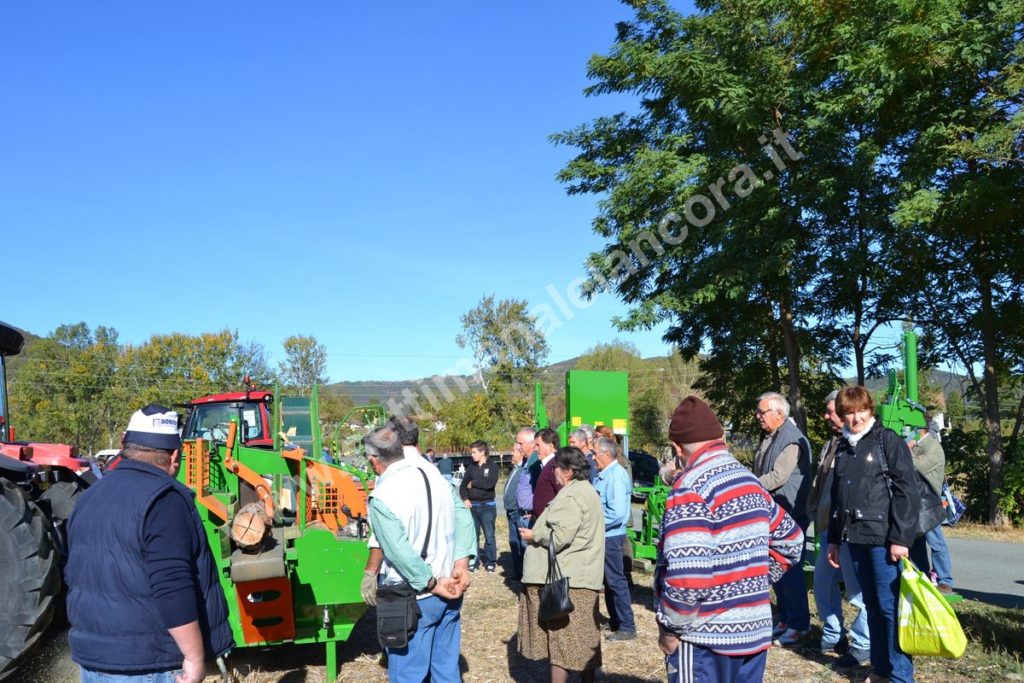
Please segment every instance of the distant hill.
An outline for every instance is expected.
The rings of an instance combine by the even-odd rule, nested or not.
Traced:
[[[423,387],[427,388],[440,396],[441,391],[436,384],[443,382],[453,393],[457,393],[462,382],[472,387],[478,387],[475,375],[459,375],[461,376],[428,377],[396,381],[342,381],[324,386],[321,390],[330,393],[343,393],[349,396],[357,406],[372,403],[386,404],[390,399],[401,401],[404,397],[403,392],[408,391],[423,397]],[[547,386],[561,385],[565,372],[576,367],[579,356],[542,367],[541,372]]]

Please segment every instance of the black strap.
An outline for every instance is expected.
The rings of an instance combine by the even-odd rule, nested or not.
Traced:
[[[549,564],[548,568],[547,579],[548,584],[554,583],[562,578],[562,574],[556,558],[556,552],[554,546],[553,534],[549,537],[548,554]]]
[[[419,468],[416,468],[423,478],[427,493],[428,511],[428,524],[427,531],[423,546],[421,553],[421,559],[426,560],[428,553],[428,546],[431,532],[432,522],[432,497],[429,482],[423,469]]]

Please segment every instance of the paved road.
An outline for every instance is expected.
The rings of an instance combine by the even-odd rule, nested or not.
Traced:
[[[953,573],[956,590],[966,598],[1004,607],[1024,608],[1024,544],[1006,543],[982,540],[952,538],[946,537],[953,562]]]

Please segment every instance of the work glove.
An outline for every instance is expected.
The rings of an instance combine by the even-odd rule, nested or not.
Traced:
[[[363,600],[368,606],[375,607],[376,603],[377,579],[377,573],[366,571],[364,574],[360,589]]]

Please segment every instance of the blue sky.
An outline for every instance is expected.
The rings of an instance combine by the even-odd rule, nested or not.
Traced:
[[[409,378],[444,371],[465,355],[454,343],[460,316],[487,294],[552,304],[548,285],[563,293],[600,241],[590,230],[595,198],[568,197],[554,177],[573,152],[550,144],[547,135],[633,105],[627,98],[585,98],[586,60],[612,45],[615,21],[629,17],[629,8],[611,0],[573,0],[554,3],[501,3],[199,2],[5,3],[0,9],[0,231],[6,284],[1,319],[39,334],[78,320],[115,327],[124,342],[139,343],[155,333],[237,329],[242,339],[260,341],[277,360],[282,340],[292,334],[313,334],[328,348],[331,380]],[[598,342],[624,338],[649,355],[668,353],[660,332],[618,334],[609,321],[625,308],[606,294],[585,310],[578,309],[549,335],[552,362],[577,355]]]

